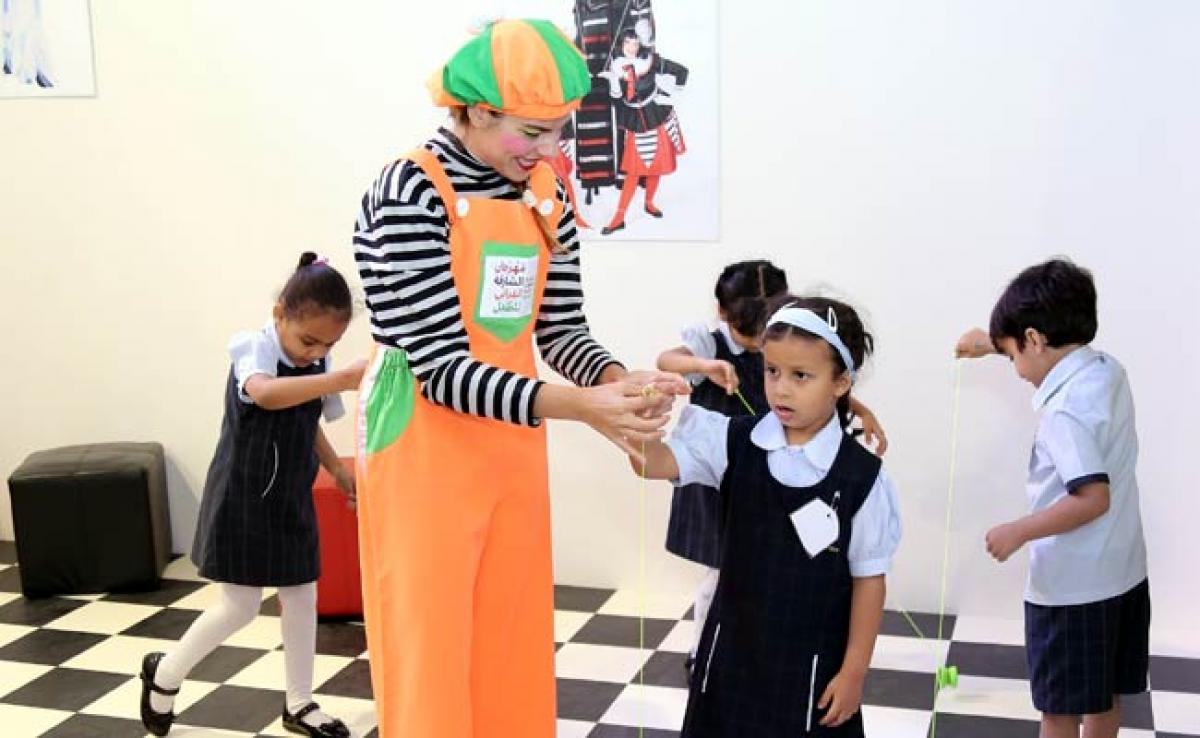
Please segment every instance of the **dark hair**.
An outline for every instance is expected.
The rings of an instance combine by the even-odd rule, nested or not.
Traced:
[[[324,261],[320,261],[314,252],[306,251],[301,256],[297,267],[281,291],[279,299],[286,315],[293,318],[300,317],[316,312],[327,312],[342,313],[348,321],[352,313],[351,294],[346,281],[338,271]]]
[[[836,333],[846,345],[856,369],[861,369],[866,360],[875,352],[875,338],[866,330],[858,314],[851,306],[833,299],[822,297],[800,297],[786,295],[770,303],[771,314],[786,307],[793,307],[810,310],[824,320],[832,309],[837,321]],[[766,326],[763,336],[763,342],[777,341],[792,336],[825,342],[820,336],[787,323],[777,323]],[[836,407],[839,420],[843,428],[849,428],[854,415],[850,412],[851,390],[839,399]],[[837,374],[845,373],[848,369],[838,349],[826,343]]]
[[[785,272],[767,260],[750,260],[730,264],[724,268],[715,286],[715,297],[727,323],[739,333],[745,336],[757,336],[761,334],[767,315],[769,301],[788,291],[787,278]]]
[[[1091,272],[1065,259],[1054,259],[1027,268],[1011,281],[997,302],[991,314],[989,333],[994,344],[1003,338],[1013,338],[1019,350],[1025,348],[1025,330],[1031,328],[1045,335],[1050,347],[1091,343],[1097,331],[1097,295]]]
[[[628,40],[637,40],[639,45],[638,58],[647,58],[652,52],[651,48],[641,40],[636,31],[633,27],[626,27],[619,35],[619,43],[623,46],[624,42]]]

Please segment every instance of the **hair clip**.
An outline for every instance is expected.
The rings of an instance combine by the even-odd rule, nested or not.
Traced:
[[[319,265],[324,266],[328,266],[329,262],[328,258],[324,255],[318,254],[312,263],[313,266]]]
[[[833,307],[831,305],[828,309],[827,317],[826,321],[832,330],[836,333],[838,329],[838,321],[836,313]]]

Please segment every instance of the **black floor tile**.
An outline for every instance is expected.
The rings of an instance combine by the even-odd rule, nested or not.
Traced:
[[[167,608],[145,619],[126,630],[121,635],[168,640],[179,640],[195,620],[200,616],[201,612],[196,610],[187,610],[172,608]]]
[[[1025,649],[1021,646],[952,642],[947,655],[946,664],[957,667],[960,674],[988,677],[1029,680]]]
[[[570,641],[574,643],[580,643],[656,649],[666,638],[676,625],[676,620],[648,619],[642,620],[637,617],[597,615],[589,620]]]
[[[643,683],[649,686],[688,689],[689,675],[686,665],[687,654],[668,652],[656,652],[647,661],[643,669],[643,673],[633,680],[634,683]]]
[[[679,732],[651,729],[643,729],[635,727],[597,724],[589,734],[587,738],[678,738]]]
[[[1121,726],[1128,728],[1151,730],[1154,726],[1151,696],[1149,692],[1135,695],[1125,695],[1120,698],[1121,712]]]
[[[201,661],[186,678],[193,680],[214,683],[222,683],[231,678],[264,656],[268,652],[258,649],[243,648],[221,645]]]
[[[556,585],[554,589],[555,610],[561,610],[591,612],[596,612],[611,598],[615,590]]]
[[[49,598],[27,599],[23,597],[0,607],[0,623],[12,625],[19,625],[35,627],[41,627],[70,613],[89,603],[85,601],[54,597]]]
[[[62,668],[56,668],[4,697],[3,703],[58,710],[78,711],[134,678],[126,675]]]
[[[18,593],[22,592],[19,569],[15,566],[10,567],[0,571],[0,592]]]
[[[16,565],[17,561],[17,554],[15,541],[0,541],[0,564]]]
[[[109,637],[99,634],[51,630],[36,630],[0,648],[0,661],[10,661],[58,666],[104,641]]]
[[[1152,656],[1150,660],[1150,686],[1154,689],[1181,693],[1200,694],[1200,659],[1193,659],[1173,657]]]
[[[625,688],[625,684],[568,679],[557,679],[558,718],[564,719],[596,722],[606,713]]]
[[[223,685],[180,714],[176,721],[182,724],[204,727],[253,732],[259,732],[269,725],[281,715],[285,694],[281,691],[256,689]]]
[[[317,627],[316,654],[320,655],[353,657],[357,657],[366,652],[367,648],[365,630],[362,626],[337,623],[319,623]]]
[[[879,635],[918,637],[936,639],[939,631],[939,616],[935,613],[910,612],[911,624],[901,611],[891,610],[885,610]],[[946,615],[941,621],[942,640],[949,640],[952,636],[956,619],[954,615]],[[916,628],[912,627],[915,622]]]
[[[259,615],[280,617],[282,614],[282,609],[278,595],[274,595],[264,600],[260,608]]]
[[[870,669],[864,684],[863,703],[887,707],[923,710],[932,710],[934,702],[934,679],[933,674],[880,669]]]
[[[939,738],[1038,738],[1040,729],[1039,722],[1001,718],[984,717],[939,713],[936,717],[936,728],[931,726],[930,735]]]
[[[158,589],[148,591],[115,593],[109,594],[102,598],[103,601],[116,602],[164,607],[169,606],[206,586],[203,582],[164,579]]]
[[[323,694],[360,699],[373,699],[368,661],[362,660],[355,660],[315,690],[319,694]]]
[[[48,732],[42,734],[40,738],[141,738],[147,734],[140,720],[117,719],[116,718],[77,714]]]

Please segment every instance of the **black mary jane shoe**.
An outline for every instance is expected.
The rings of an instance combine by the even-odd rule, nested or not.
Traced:
[[[626,222],[622,221],[614,226],[606,226],[601,229],[601,234],[605,236],[610,235],[615,232],[621,230],[625,228],[625,223]]]
[[[350,732],[346,725],[339,719],[333,719],[318,726],[309,725],[302,720],[307,716],[320,708],[315,702],[311,702],[292,715],[285,705],[282,715],[282,723],[284,728],[291,732],[313,738],[350,738]]]
[[[161,652],[153,652],[144,655],[140,676],[142,683],[140,706],[140,714],[143,725],[150,733],[156,736],[166,736],[172,726],[176,716],[173,711],[163,713],[155,711],[151,704],[151,691],[166,696],[177,696],[179,689],[168,690],[157,685],[154,680],[159,665],[165,654]]]

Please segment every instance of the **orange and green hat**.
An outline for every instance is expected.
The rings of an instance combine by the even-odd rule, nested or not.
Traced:
[[[500,112],[535,119],[557,118],[578,108],[580,101],[591,89],[591,78],[582,54],[565,34],[554,24],[546,20],[522,19],[493,22],[459,50],[444,67],[431,78],[428,85],[435,104],[441,106],[481,105]]]

